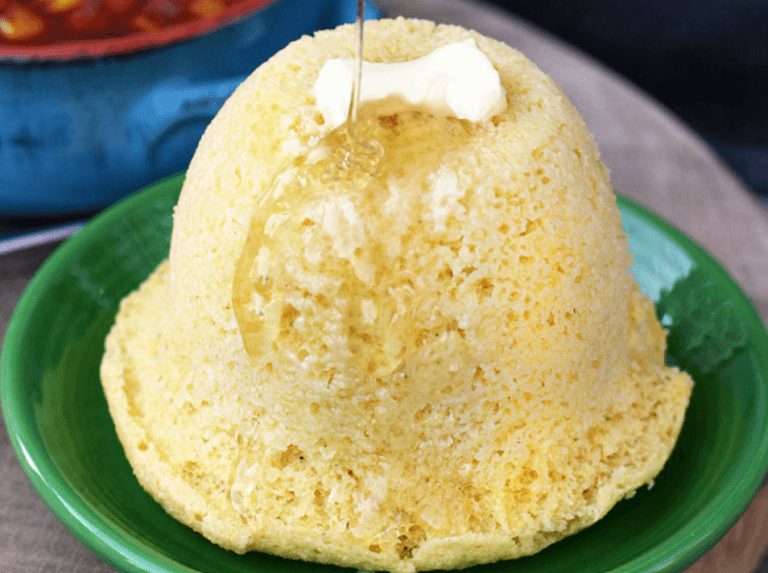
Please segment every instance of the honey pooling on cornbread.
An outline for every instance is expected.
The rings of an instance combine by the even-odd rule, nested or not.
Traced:
[[[691,389],[690,377],[664,365],[665,336],[650,300],[640,294],[629,271],[631,261],[608,176],[584,122],[556,85],[518,52],[501,43],[457,27],[400,19],[366,23],[366,60],[407,61],[471,37],[499,72],[506,94],[507,108],[488,121],[471,123],[407,108],[369,106],[362,113],[389,153],[377,175],[353,174],[366,184],[336,186],[320,181],[290,195],[301,174],[324,173],[322,148],[336,137],[316,105],[311,88],[327,59],[351,56],[352,26],[298,40],[263,65],[229,99],[200,142],[176,208],[169,261],[122,304],[102,366],[102,380],[118,434],[139,481],[173,515],[221,546],[239,552],[252,550],[370,570],[407,571],[462,567],[530,554],[590,524],[659,473],[677,438]],[[250,357],[235,312],[237,306],[265,317],[254,322]],[[250,250],[245,268],[242,295],[237,295],[238,260]],[[285,171],[283,200],[270,194],[273,180]],[[258,269],[258,253],[265,244],[274,255]],[[415,158],[393,161],[397,154],[420,148]],[[249,299],[248,288],[268,302]],[[405,144],[410,136],[429,145]]]
[[[474,130],[472,122],[408,109],[407,104],[384,103],[368,104],[359,115],[357,130],[368,141],[375,141],[379,152],[363,149],[348,137],[346,124],[336,128],[309,152],[296,158],[290,167],[280,171],[269,192],[254,211],[246,243],[238,262],[233,285],[233,304],[248,355],[262,363],[312,361],[312,369],[331,379],[352,368],[364,377],[389,376],[407,359],[408,349],[418,345],[420,300],[412,275],[422,273],[409,242],[420,234],[416,227],[432,214],[432,205],[421,203],[417,194],[398,191],[430,186],[430,178],[448,153],[461,153]],[[354,155],[351,167],[347,156]]]

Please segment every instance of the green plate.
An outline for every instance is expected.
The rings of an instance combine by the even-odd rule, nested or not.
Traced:
[[[103,213],[60,247],[41,268],[20,301],[7,332],[1,365],[3,414],[19,460],[36,489],[59,519],[89,548],[114,567],[125,572],[174,572],[337,571],[335,567],[293,562],[257,553],[241,556],[222,550],[167,515],[136,481],[118,442],[99,382],[99,368],[105,335],[112,325],[120,300],[148,276],[168,252],[173,209],[184,177],[180,175],[150,187]],[[681,572],[719,540],[745,509],[761,483],[768,467],[768,338],[763,323],[744,294],[713,259],[676,229],[624,198],[618,200],[635,259],[634,271],[643,289],[655,299],[660,317],[670,331],[669,360],[690,370],[696,382],[691,403],[677,447],[652,489],[642,489],[634,498],[620,502],[602,521],[534,556],[475,568],[484,571],[568,573],[572,572]]]

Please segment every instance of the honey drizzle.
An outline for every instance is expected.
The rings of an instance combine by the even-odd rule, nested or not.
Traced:
[[[364,20],[365,0],[358,0],[357,5],[357,14],[355,28],[355,70],[347,122],[347,128],[348,136],[354,141],[356,141],[355,134],[360,103],[360,98],[362,83],[362,74],[364,31]]]
[[[362,139],[359,135],[359,116],[362,85],[363,52],[364,44],[364,22],[365,0],[357,0],[357,14],[355,28],[355,43],[354,60],[355,64],[352,89],[346,125],[347,141],[349,148],[341,159],[344,168],[360,168],[370,171],[375,170],[383,155],[383,147],[374,139]]]
[[[362,77],[363,1],[358,2],[356,49],[357,68],[347,123],[329,133],[315,146],[280,169],[253,210],[248,235],[236,267],[232,290],[233,307],[246,353],[255,365],[285,362],[302,363],[300,347],[310,348],[330,328],[337,346],[328,348],[321,342],[324,354],[313,373],[332,377],[334,372],[352,369],[366,376],[385,376],[394,373],[403,362],[414,318],[397,311],[413,296],[413,286],[393,272],[387,261],[393,242],[407,243],[414,229],[398,238],[386,237],[396,223],[386,217],[401,219],[400,214],[382,216],[381,211],[391,183],[414,192],[403,199],[402,210],[413,212],[413,220],[419,225],[425,208],[419,191],[428,185],[428,177],[441,163],[443,155],[464,145],[475,129],[469,122],[452,118],[435,118],[398,100],[386,100],[359,106],[360,84]],[[318,213],[343,213],[342,203],[349,205],[363,223],[361,235],[350,242],[343,229],[328,230]],[[306,290],[297,298],[298,276],[310,276],[334,285],[317,295]],[[305,325],[301,334],[294,325],[298,318]],[[308,249],[318,251],[308,260]],[[321,308],[327,298],[332,307]],[[358,245],[351,248],[344,241]]]

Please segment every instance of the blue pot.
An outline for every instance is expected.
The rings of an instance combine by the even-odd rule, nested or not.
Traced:
[[[355,0],[280,0],[208,33],[141,50],[98,57],[38,60],[0,53],[0,189],[0,217],[49,215],[91,211],[105,207],[142,186],[187,167],[204,129],[232,91],[261,63],[294,39],[317,30],[355,20],[356,4]],[[367,17],[378,17],[377,9],[369,6]]]

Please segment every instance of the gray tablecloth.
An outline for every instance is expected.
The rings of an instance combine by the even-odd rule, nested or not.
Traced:
[[[504,41],[524,52],[559,83],[582,114],[597,139],[605,163],[610,167],[615,189],[664,217],[705,247],[731,274],[747,293],[765,321],[768,317],[768,216],[745,186],[705,142],[655,101],[593,60],[502,11],[465,0],[381,0],[377,2],[388,15],[407,15],[463,25]],[[22,472],[4,429],[0,431],[0,572],[9,573],[104,573],[113,570],[95,557],[64,529],[41,501]],[[4,334],[13,309],[23,289],[41,263],[52,252],[53,246],[44,246],[0,256],[0,337]],[[710,555],[691,568],[702,573],[723,573]],[[759,551],[764,550],[767,536],[753,540]],[[765,565],[749,565],[749,570],[766,571]]]

